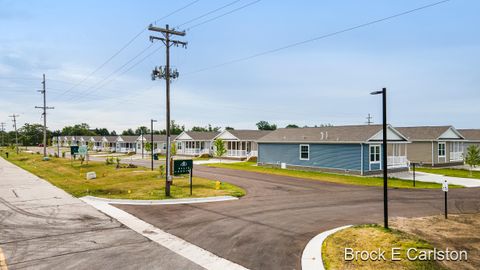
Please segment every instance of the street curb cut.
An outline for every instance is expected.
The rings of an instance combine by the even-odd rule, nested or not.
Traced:
[[[341,227],[335,228],[321,233],[316,236],[309,241],[306,246],[302,254],[301,263],[302,270],[325,270],[322,258],[322,247],[323,243],[327,237],[333,234],[338,231],[345,229],[353,225],[347,225]]]
[[[175,199],[153,200],[139,200],[117,199],[113,199],[103,198],[91,196],[85,196],[80,198],[82,199],[84,198],[93,201],[98,201],[107,203],[112,204],[118,204],[141,205],[161,205],[182,204],[203,203],[214,202],[229,201],[234,200],[238,200],[238,197],[228,196],[207,197],[203,198],[191,198]]]

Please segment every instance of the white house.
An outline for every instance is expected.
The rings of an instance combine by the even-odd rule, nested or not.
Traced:
[[[204,132],[184,131],[174,139],[177,149],[177,155],[199,156],[204,154],[209,155],[213,155],[213,140],[220,132]]]
[[[213,140],[217,139],[221,139],[224,141],[225,147],[227,150],[225,157],[229,158],[246,159],[258,156],[258,146],[256,141],[266,135],[272,131],[252,130],[226,130],[215,136]]]

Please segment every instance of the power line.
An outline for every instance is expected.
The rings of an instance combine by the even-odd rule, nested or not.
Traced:
[[[234,1],[229,3],[225,5],[210,11],[199,16],[189,20],[176,26],[175,28],[178,28],[184,25],[195,21],[209,15],[225,8],[235,4],[236,3],[241,1],[243,0],[236,0]]]
[[[80,81],[65,91],[61,94],[54,98],[58,98],[71,91],[82,84],[105,66],[118,55],[128,47],[141,35],[147,30],[147,27],[143,27],[142,30],[135,35],[123,46],[98,67],[93,71],[86,76]],[[186,5],[154,21],[155,24],[159,21],[169,17],[170,16],[178,12],[187,8],[201,0],[194,0]]]
[[[185,74],[185,75],[189,75],[221,67],[223,66],[245,61],[258,57],[273,53],[287,49],[305,44],[334,36],[361,28],[366,27],[371,25],[389,20],[405,15],[418,11],[442,4],[451,1],[449,0],[443,0],[426,5],[399,13],[389,16],[378,19],[354,26],[312,38],[305,40],[293,43],[280,47],[264,51],[248,56],[231,60],[226,62],[214,65],[196,70]]]
[[[257,3],[261,1],[262,0],[255,0],[237,8],[219,15],[210,19],[204,21],[189,27],[186,29],[187,31],[202,25],[207,23],[225,16],[240,10]]]

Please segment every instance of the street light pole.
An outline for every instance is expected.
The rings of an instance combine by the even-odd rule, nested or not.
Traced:
[[[150,131],[151,137],[151,148],[150,146],[151,150],[151,169],[153,172],[154,168],[154,151],[153,134],[153,123],[158,121],[151,119],[151,133]]]
[[[382,94],[382,99],[383,121],[383,126],[382,130],[383,132],[382,145],[383,151],[382,160],[383,174],[383,178],[384,186],[383,184],[384,196],[384,227],[388,229],[388,181],[387,146],[387,117],[386,92],[387,92],[385,87],[380,91],[376,91],[371,93],[371,95],[377,95]]]

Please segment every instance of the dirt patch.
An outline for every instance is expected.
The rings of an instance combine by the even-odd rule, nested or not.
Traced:
[[[437,248],[441,249],[466,250],[468,254],[468,261],[444,261],[443,264],[450,269],[480,269],[480,214],[463,214],[461,215],[449,215],[447,220],[442,216],[435,216],[416,218],[397,218],[391,221],[391,227],[414,235],[425,240]]]

